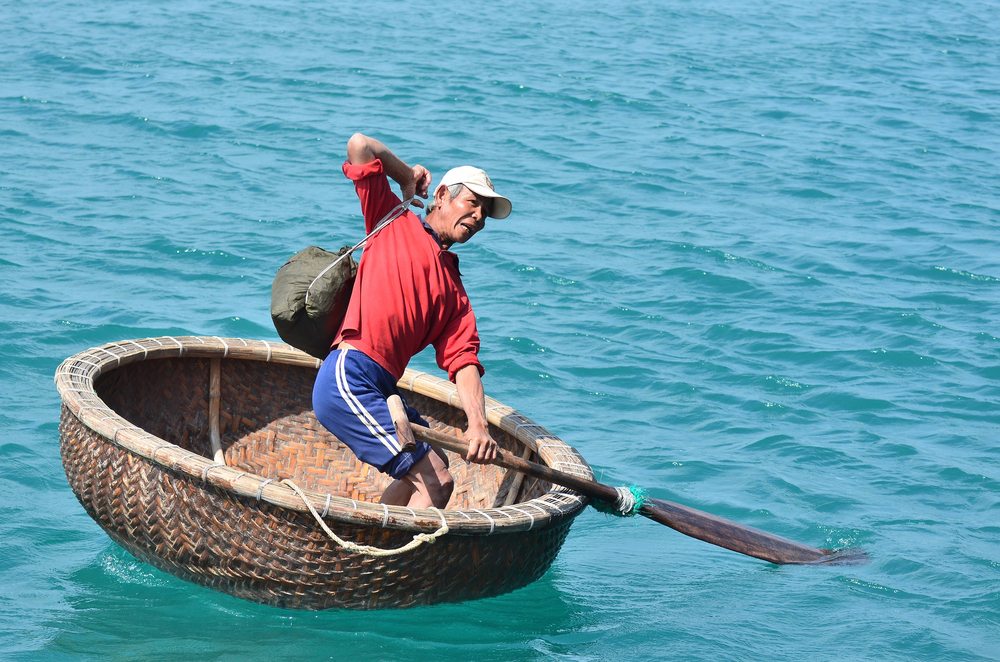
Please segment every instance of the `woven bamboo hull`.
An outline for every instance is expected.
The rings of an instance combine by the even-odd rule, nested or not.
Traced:
[[[494,596],[524,586],[541,576],[553,561],[584,501],[580,496],[535,479],[523,479],[494,466],[469,465],[455,455],[450,457],[457,487],[447,511],[385,507],[375,503],[389,479],[356,460],[351,452],[317,423],[311,411],[311,390],[318,362],[286,346],[258,341],[206,338],[162,338],[111,344],[68,358],[55,376],[63,401],[60,430],[62,458],[68,481],[84,508],[115,541],[138,558],[185,579],[243,598],[276,606],[301,609],[405,607]],[[589,467],[570,447],[510,409],[490,400],[487,407],[494,437],[506,449],[589,477]],[[408,400],[438,429],[454,432],[463,420],[452,385],[430,376],[409,371],[400,384]],[[345,549],[326,534],[284,478],[297,483],[328,526],[343,540],[389,549],[400,548],[420,532],[432,533],[446,521],[449,533],[396,556],[374,556]],[[213,463],[210,439],[213,426],[219,429],[226,465]],[[221,374],[217,421],[211,421],[211,371]]]

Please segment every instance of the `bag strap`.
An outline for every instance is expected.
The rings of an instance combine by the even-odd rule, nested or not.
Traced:
[[[381,219],[376,224],[374,229],[359,242],[352,247],[346,252],[341,255],[316,276],[307,288],[305,296],[305,304],[308,305],[310,290],[326,273],[354,252],[365,245],[367,241],[385,227],[405,213],[415,198],[415,195],[403,201],[394,207]]]

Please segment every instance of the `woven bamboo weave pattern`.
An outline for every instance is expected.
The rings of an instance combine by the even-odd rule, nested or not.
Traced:
[[[577,494],[535,479],[514,480],[514,475],[494,466],[469,465],[456,455],[449,456],[457,488],[447,511],[384,506],[376,503],[389,478],[356,460],[351,452],[317,423],[311,411],[311,388],[319,362],[283,344],[237,339],[186,337],[123,341],[88,350],[66,360],[57,371],[56,383],[62,397],[61,452],[68,482],[85,509],[114,540],[137,557],[185,579],[250,600],[283,607],[307,609],[400,607],[497,595],[536,580],[551,564],[585,500]],[[491,433],[506,450],[529,452],[534,460],[590,478],[590,467],[571,447],[508,407],[488,399]],[[406,398],[436,429],[456,433],[465,422],[452,383],[409,370],[399,384]],[[322,531],[298,495],[280,480],[294,479],[335,534],[352,542],[384,548],[401,548],[416,532],[433,533],[445,517],[450,533],[399,556],[375,557],[343,550]],[[213,366],[222,373],[218,422],[226,465],[212,462],[209,380]]]

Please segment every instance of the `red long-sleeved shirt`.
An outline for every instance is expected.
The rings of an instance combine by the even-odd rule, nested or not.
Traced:
[[[369,240],[363,252],[354,288],[344,321],[334,343],[345,341],[366,354],[399,380],[411,358],[429,345],[435,346],[437,362],[453,382],[458,369],[474,364],[482,375],[485,371],[477,357],[480,344],[475,317],[458,269],[458,256],[440,246],[429,230],[414,213],[407,211]],[[364,164],[344,163],[342,172],[355,183],[368,233],[401,200],[392,192],[380,159]]]

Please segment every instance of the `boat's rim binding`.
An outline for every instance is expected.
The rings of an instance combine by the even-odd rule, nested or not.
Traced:
[[[282,342],[213,336],[164,336],[114,342],[88,349],[64,360],[56,370],[54,379],[64,407],[86,427],[106,440],[155,464],[226,491],[296,511],[310,511],[299,495],[289,486],[276,480],[239,470],[177,446],[134,425],[112,410],[96,393],[94,383],[101,374],[138,361],[167,358],[228,358],[318,368],[323,362]],[[508,533],[543,528],[553,520],[577,515],[587,503],[582,495],[555,484],[544,495],[530,500],[496,508],[457,510],[417,509],[358,501],[344,497],[306,490],[305,495],[324,519],[408,531],[433,532],[442,525],[442,514],[451,533],[476,535]],[[513,436],[517,441],[532,449],[546,465],[593,481],[594,476],[589,466],[576,450],[512,408],[486,396],[487,421]],[[455,385],[441,378],[408,368],[399,382],[399,387],[462,409]]]

